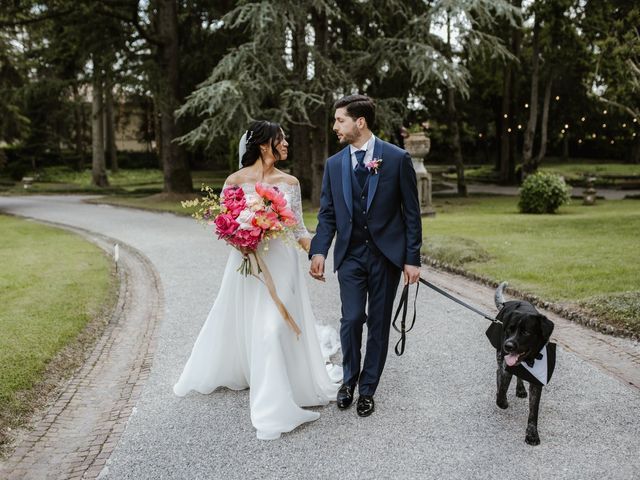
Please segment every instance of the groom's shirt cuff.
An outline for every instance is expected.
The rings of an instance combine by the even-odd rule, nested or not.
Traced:
[[[324,259],[326,259],[325,255],[320,253],[316,253],[316,254],[311,255],[311,259],[312,259],[317,256],[321,256]]]

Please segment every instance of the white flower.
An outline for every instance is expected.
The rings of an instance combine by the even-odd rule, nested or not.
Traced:
[[[263,198],[259,195],[254,193],[246,194],[245,199],[247,207],[253,212],[255,212],[264,208],[264,202]]]
[[[254,217],[254,213],[250,210],[245,208],[239,215],[236,220],[239,224],[239,229],[247,230],[253,228],[251,223]]]

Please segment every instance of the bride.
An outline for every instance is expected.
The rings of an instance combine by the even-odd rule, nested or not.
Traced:
[[[196,340],[190,357],[174,389],[175,395],[182,396],[193,390],[207,395],[220,386],[236,390],[250,388],[251,421],[257,432],[257,438],[265,440],[275,439],[304,423],[318,419],[320,414],[301,407],[324,405],[335,399],[342,376],[341,368],[324,362],[340,347],[337,332],[329,327],[316,327],[298,251],[294,245],[294,240],[305,250],[309,250],[310,236],[303,223],[300,187],[297,179],[275,168],[275,164],[287,158],[288,144],[279,124],[265,121],[252,122],[240,143],[241,169],[227,178],[224,186],[239,185],[246,194],[255,193],[256,181],[278,187],[289,201],[298,221],[292,239],[271,239],[265,252],[260,246],[259,251],[272,276],[278,295],[302,332],[299,338],[286,323],[264,284],[252,276],[244,276],[236,271],[243,256],[237,249],[231,249],[217,298]]]

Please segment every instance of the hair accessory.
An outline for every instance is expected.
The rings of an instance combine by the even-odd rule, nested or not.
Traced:
[[[247,131],[247,136],[246,141],[248,144],[251,139],[253,135],[253,131]]]

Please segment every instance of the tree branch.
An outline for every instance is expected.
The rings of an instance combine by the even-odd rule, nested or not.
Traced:
[[[23,18],[24,19],[7,20],[0,20],[0,28],[13,27],[18,26],[22,26],[40,22],[64,16],[70,13],[72,10],[67,10],[57,11],[53,10],[35,17]],[[15,13],[6,15],[7,17],[11,17],[15,15],[20,15],[16,11]]]
[[[96,3],[96,12],[101,15],[108,16],[123,21],[132,25],[140,35],[142,37],[150,43],[156,45],[162,45],[163,43],[161,37],[154,35],[141,25],[138,18],[137,10],[133,12],[133,15],[129,16],[125,15],[122,13],[111,8],[103,3]]]
[[[625,111],[635,118],[636,118],[640,117],[640,111],[634,111],[632,108],[615,101],[608,99],[604,97],[596,96],[596,98],[605,103],[616,107],[624,111]]]

